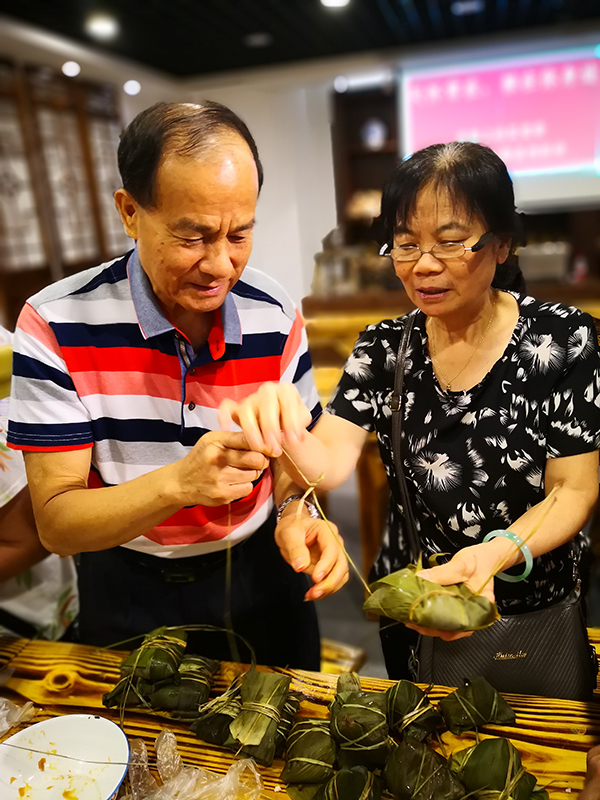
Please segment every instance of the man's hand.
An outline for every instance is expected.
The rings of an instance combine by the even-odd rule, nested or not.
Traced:
[[[295,386],[291,384],[266,382],[256,392],[239,403],[226,398],[220,405],[218,415],[221,428],[228,431],[234,422],[242,429],[250,446],[253,450],[262,452],[272,457],[282,456],[281,446],[287,442],[294,444],[302,440],[307,428],[311,422],[311,414],[304,404]]]
[[[474,592],[488,598],[491,602],[495,602],[493,587],[493,578],[500,562],[499,548],[492,542],[470,546],[462,549],[446,564],[422,571],[418,573],[421,578],[443,585],[450,585],[463,582]],[[446,641],[451,641],[467,637],[472,635],[472,631],[464,632],[456,632],[425,628],[408,623],[406,627],[416,630],[419,634],[427,636],[436,636]]]
[[[252,490],[252,484],[269,465],[269,461],[262,453],[251,450],[243,433],[213,431],[203,435],[192,449],[176,466],[176,479],[178,483],[183,505],[192,505],[219,506],[247,496]]]
[[[348,563],[343,551],[337,527],[320,519],[314,519],[305,515],[297,517],[294,510],[285,514],[275,529],[275,539],[283,557],[293,568],[296,572],[303,572],[312,576],[314,584],[305,595],[305,600],[315,600],[338,591],[348,581]]]

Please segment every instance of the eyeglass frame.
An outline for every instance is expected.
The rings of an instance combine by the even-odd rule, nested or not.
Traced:
[[[495,234],[491,231],[486,231],[475,244],[469,247],[465,246],[462,242],[458,243],[463,247],[464,253],[460,255],[445,256],[439,257],[434,254],[434,258],[442,261],[457,258],[461,258],[468,252],[477,252],[481,250],[494,238]],[[423,255],[430,254],[434,248],[441,244],[438,243],[428,250],[424,252],[420,247],[416,246],[420,253],[417,258],[411,259],[394,259],[392,253],[395,248],[390,248],[389,253],[386,253],[390,243],[386,243],[379,249],[379,256],[389,255],[393,261],[408,263],[417,263]]]

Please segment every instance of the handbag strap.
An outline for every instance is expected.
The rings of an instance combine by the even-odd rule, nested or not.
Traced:
[[[399,487],[405,523],[405,531],[411,560],[416,563],[421,555],[421,546],[411,505],[403,467],[401,445],[403,409],[402,401],[406,355],[415,319],[414,313],[406,316],[403,333],[397,355],[394,383],[394,388],[389,403],[392,413],[392,455]]]

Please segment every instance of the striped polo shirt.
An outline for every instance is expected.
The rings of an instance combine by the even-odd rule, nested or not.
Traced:
[[[204,433],[218,429],[217,410],[224,397],[239,401],[256,391],[265,380],[294,383],[315,421],[321,409],[313,382],[305,332],[300,313],[274,279],[248,267],[215,313],[207,344],[195,354],[186,338],[164,316],[135,250],[125,256],[59,281],[28,300],[20,315],[15,336],[8,442],[13,449],[43,452],[92,448],[89,488],[115,486],[183,458]],[[264,471],[248,496],[225,507],[186,506],[147,533],[123,546],[164,557],[192,556],[226,548],[228,530],[234,543],[250,536],[268,517],[273,505],[271,470]]]

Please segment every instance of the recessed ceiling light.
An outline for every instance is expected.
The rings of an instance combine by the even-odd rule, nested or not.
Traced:
[[[251,33],[245,36],[243,41],[246,46],[252,48],[259,48],[266,47],[272,44],[273,40],[273,36],[267,32],[254,32],[256,33]]]
[[[322,5],[326,7],[333,8],[345,7],[349,4],[350,0],[321,0]]]
[[[119,31],[119,24],[116,18],[110,15],[103,13],[94,13],[87,18],[85,24],[85,29],[89,35],[96,39],[103,41],[108,41],[116,37]]]
[[[74,77],[80,74],[81,68],[77,62],[73,61],[66,61],[61,68],[63,74],[69,77]]]
[[[451,12],[457,16],[462,16],[476,14],[482,12],[485,6],[484,0],[456,0],[451,5]]]
[[[347,91],[349,86],[349,82],[345,75],[338,75],[334,80],[334,87],[335,91],[339,93],[343,93]]]
[[[137,95],[141,90],[141,85],[139,81],[133,79],[125,82],[123,86],[123,89],[125,93],[131,96]]]

